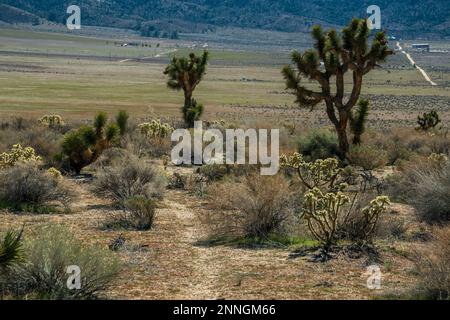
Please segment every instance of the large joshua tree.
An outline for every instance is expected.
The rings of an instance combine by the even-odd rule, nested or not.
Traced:
[[[284,66],[282,73],[286,81],[287,89],[291,89],[296,96],[296,102],[301,106],[307,106],[312,108],[321,102],[325,103],[327,115],[335,127],[339,142],[340,159],[345,159],[349,149],[347,130],[353,116],[352,111],[359,99],[364,76],[376,67],[393,53],[388,47],[385,32],[379,32],[374,36],[371,47],[367,48],[370,31],[365,20],[354,18],[347,27],[343,29],[340,36],[334,29],[325,33],[320,26],[314,26],[312,36],[315,43],[315,49],[309,49],[302,54],[296,51],[292,52],[292,61],[296,69],[291,66]],[[351,91],[346,91],[344,87],[344,76],[347,72],[351,72],[353,81]],[[304,85],[304,80],[308,79],[318,83],[319,90]],[[359,137],[355,140],[359,141]]]
[[[175,90],[183,90],[184,94],[184,104],[182,109],[184,121],[189,127],[193,127],[195,121],[199,119],[203,112],[203,106],[195,101],[192,96],[194,91],[205,75],[207,65],[209,58],[209,54],[205,50],[201,56],[197,56],[193,53],[190,54],[188,58],[184,57],[178,58],[179,57],[174,57],[169,65],[165,68],[164,74],[168,75],[169,79],[167,83],[168,87]]]

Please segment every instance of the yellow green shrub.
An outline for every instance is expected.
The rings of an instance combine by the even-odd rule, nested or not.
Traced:
[[[58,128],[64,126],[64,122],[61,116],[59,115],[46,115],[41,118],[37,121],[42,125],[51,128]]]
[[[19,144],[15,144],[9,153],[7,152],[0,154],[0,169],[8,168],[9,167],[13,167],[16,163],[21,162],[41,161],[43,159],[36,154],[35,150],[31,147],[23,147]]]
[[[174,129],[170,124],[161,122],[161,120],[153,120],[150,122],[146,122],[139,125],[138,124],[138,128],[142,134],[148,137],[152,137],[163,138],[169,136],[174,130]]]

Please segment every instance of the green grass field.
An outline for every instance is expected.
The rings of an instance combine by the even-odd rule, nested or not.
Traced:
[[[145,60],[145,62],[79,58],[73,55],[89,55],[108,57],[106,40],[62,34],[36,33],[13,30],[0,30],[0,111],[3,116],[11,115],[38,116],[49,113],[58,113],[65,117],[90,118],[97,110],[112,111],[125,109],[138,116],[151,112],[157,116],[178,115],[182,100],[182,94],[169,90],[165,84],[164,67],[171,55],[187,55],[190,49],[182,48],[163,57]],[[230,111],[229,106],[295,106],[294,97],[284,92],[284,84],[280,71],[282,65],[289,61],[287,53],[220,50],[211,49],[211,65],[205,78],[195,93],[196,98],[206,105],[206,118],[213,117]],[[445,85],[433,87],[425,82],[419,72],[412,68],[402,56],[397,55],[386,63],[386,68],[374,71],[366,78],[362,95],[405,96],[437,97],[445,102],[450,99],[450,92]],[[143,57],[148,53],[145,48],[119,48],[113,48],[122,55],[132,57]],[[174,43],[165,43],[159,50],[165,51],[176,48]],[[41,52],[50,51],[49,55],[35,56],[26,53],[32,52]],[[392,110],[403,114],[402,106],[392,105]],[[3,53],[1,51],[16,51],[25,53],[22,55]],[[55,56],[51,54],[71,53],[71,57]],[[348,88],[352,79],[346,78]]]

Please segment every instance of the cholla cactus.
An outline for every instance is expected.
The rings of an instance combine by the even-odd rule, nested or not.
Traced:
[[[4,153],[0,154],[0,169],[8,168],[9,167],[13,167],[16,163],[20,162],[41,161],[42,159],[40,156],[36,155],[35,150],[31,147],[23,147],[19,144],[15,144],[9,153]]]
[[[60,179],[62,177],[62,173],[60,171],[53,167],[52,167],[48,169],[47,172],[49,174],[54,178],[56,179]]]
[[[142,134],[148,137],[157,138],[164,138],[170,135],[174,130],[174,128],[167,123],[162,123],[161,120],[153,120],[150,122],[143,123],[139,125],[138,124],[138,128]]]
[[[371,240],[371,236],[372,236],[375,230],[380,214],[386,211],[387,207],[391,204],[390,199],[386,196],[379,196],[369,202],[369,205],[362,209],[361,213],[363,214],[364,218],[364,223],[361,224],[361,233],[362,235],[361,240],[367,241]]]
[[[349,197],[340,191],[336,192],[323,193],[320,189],[314,188],[305,194],[305,201],[301,215],[307,222],[308,227],[311,233],[320,243],[325,253],[327,253],[331,246],[337,243],[337,232],[343,224],[347,223],[346,219],[354,204],[354,200],[351,202]],[[385,212],[390,203],[389,197],[384,196],[380,196],[370,201],[368,206],[364,207],[360,212],[363,217],[362,222],[358,227],[361,235],[357,240],[360,246],[370,241],[378,222],[380,215]]]
[[[305,201],[301,216],[303,218],[307,221],[308,228],[312,234],[321,244],[325,252],[327,252],[331,246],[337,242],[336,232],[338,228],[338,224],[341,217],[343,215],[342,212],[345,207],[350,201],[349,197],[341,192],[336,192],[324,193],[318,188],[314,188],[305,194]]]
[[[438,166],[436,167],[443,168],[447,164],[449,159],[448,158],[445,154],[440,154],[432,153],[428,158],[428,159],[432,164]]]
[[[40,124],[49,128],[59,128],[63,126],[64,126],[64,122],[61,116],[59,115],[46,115],[41,118],[38,121]]]
[[[282,155],[280,158],[280,167],[289,167],[297,170],[298,175],[301,181],[308,189],[312,189],[316,187],[322,187],[327,186],[331,189],[333,187],[337,177],[342,170],[338,167],[338,160],[333,158],[315,160],[315,162],[306,162],[301,154],[295,153],[290,156]]]

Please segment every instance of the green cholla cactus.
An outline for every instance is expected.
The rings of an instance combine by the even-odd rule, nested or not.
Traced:
[[[443,168],[447,165],[449,160],[447,156],[444,154],[440,154],[432,153],[428,158],[429,161],[434,165],[439,168]]]
[[[23,147],[19,144],[14,145],[9,153],[4,153],[0,154],[0,169],[8,168],[9,167],[13,167],[16,163],[21,162],[28,162],[33,161],[37,162],[42,160],[42,158],[36,154],[35,150],[31,147]]]
[[[346,223],[346,219],[355,202],[351,201],[349,197],[340,191],[324,193],[319,188],[315,188],[305,193],[305,202],[302,210],[301,217],[305,219],[312,235],[320,242],[324,252],[327,253],[331,246],[336,244],[338,239],[337,232],[340,229],[341,225]],[[359,245],[363,245],[370,241],[377,225],[380,215],[385,212],[390,203],[389,197],[384,196],[380,196],[370,201],[369,205],[362,209],[360,213],[363,217],[362,222],[358,227],[360,236],[357,240]]]
[[[138,128],[142,134],[148,137],[153,138],[164,138],[170,135],[174,130],[172,126],[167,123],[162,123],[160,119],[156,120],[153,120],[150,122],[143,123],[139,125],[138,124]]]
[[[63,125],[64,127],[64,122],[61,116],[59,115],[46,115],[41,118],[38,121],[40,124],[49,128],[54,129],[61,128]]]
[[[372,236],[374,232],[381,213],[385,212],[387,208],[391,203],[389,198],[386,196],[379,196],[374,199],[370,201],[369,205],[363,208],[361,212],[364,218],[364,223],[361,224],[361,232],[362,238],[361,236],[359,240],[367,242],[371,240],[371,236]],[[364,245],[366,243],[360,243],[360,245]]]
[[[56,179],[60,179],[62,177],[62,173],[60,171],[53,167],[52,167],[48,169],[47,172],[49,174],[54,178]]]
[[[338,160],[334,158],[320,159],[313,162],[306,162],[301,154],[295,152],[292,156],[282,155],[280,158],[280,167],[289,167],[297,170],[298,175],[302,183],[309,189],[326,186],[330,189],[333,187],[337,177],[342,170],[338,167]]]
[[[336,232],[337,232],[339,220],[342,216],[346,204],[350,203],[350,198],[341,192],[331,193],[323,193],[319,188],[314,188],[305,194],[305,201],[301,217],[303,217],[307,222],[308,227],[312,234],[321,244],[325,252],[327,252],[331,246],[337,242]]]
[[[437,112],[433,110],[434,111],[432,111],[428,113],[424,113],[422,117],[418,116],[417,124],[420,126],[416,129],[420,130],[427,131],[436,127],[441,121]]]

